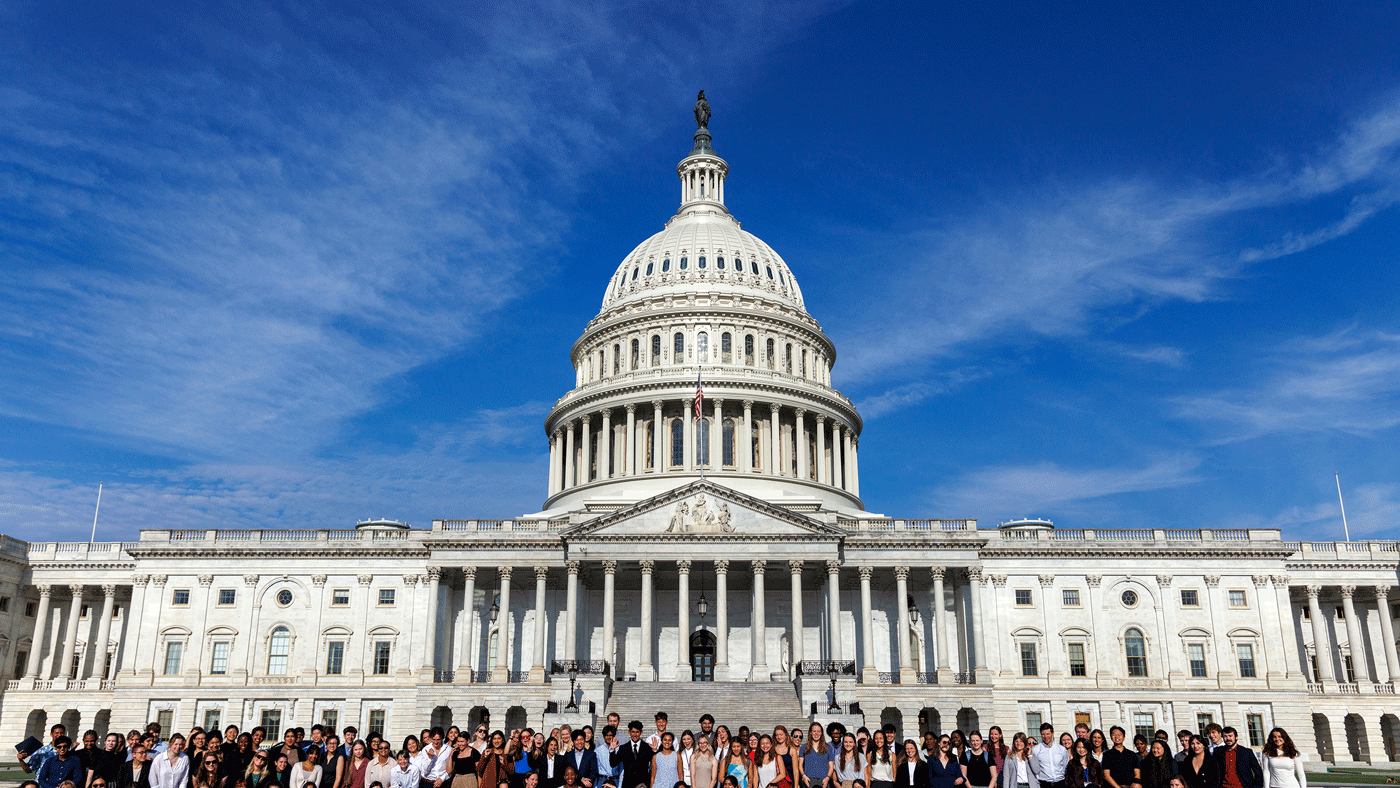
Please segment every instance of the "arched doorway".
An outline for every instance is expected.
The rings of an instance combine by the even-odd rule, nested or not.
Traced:
[[[716,640],[713,634],[706,630],[699,630],[690,637],[690,662],[692,670],[692,681],[699,682],[714,682],[714,667],[716,648]]]

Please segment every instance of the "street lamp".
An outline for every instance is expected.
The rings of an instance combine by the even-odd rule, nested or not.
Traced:
[[[500,610],[499,605],[499,595],[493,600],[493,604],[489,611],[489,619],[492,624],[496,623],[498,619]]]
[[[908,607],[908,611],[911,623],[915,626],[918,626],[920,617],[918,607],[911,602]]]
[[[840,708],[836,701],[836,696],[837,678],[839,671],[837,663],[833,661],[828,663],[828,669],[831,685],[831,702],[827,710],[830,712],[834,711],[839,712]]]
[[[702,589],[697,605],[697,609],[702,625],[708,610],[708,603]]]
[[[579,708],[575,695],[576,680],[578,675],[578,661],[570,661],[569,666],[568,673],[570,681],[570,696],[569,703],[565,706],[566,711],[571,710],[577,711]]]

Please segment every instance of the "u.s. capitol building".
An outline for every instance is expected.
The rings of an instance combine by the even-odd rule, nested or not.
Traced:
[[[1145,519],[1113,530],[1066,530],[1036,519],[981,528],[971,519],[910,519],[871,513],[860,495],[861,416],[830,382],[836,347],[807,309],[795,274],[773,248],[740,227],[725,205],[728,168],[703,125],[679,166],[680,208],[662,230],[629,252],[605,286],[601,309],[572,348],[576,387],[556,402],[545,421],[550,463],[543,511],[511,520],[438,519],[424,529],[382,520],[326,530],[147,530],[133,543],[29,543],[3,536],[0,561],[0,740],[16,741],[61,720],[72,730],[128,730],[155,719],[170,727],[268,726],[355,725],[401,737],[430,721],[466,724],[488,716],[494,728],[619,711],[625,720],[667,707],[684,728],[705,708],[731,724],[789,724],[832,713],[897,724],[905,733],[1000,724],[1007,730],[1121,724],[1130,731],[1233,725],[1255,745],[1272,725],[1284,726],[1315,763],[1397,760],[1397,543],[1297,543],[1270,529],[1166,530]],[[696,379],[704,379],[703,412],[694,418]]]

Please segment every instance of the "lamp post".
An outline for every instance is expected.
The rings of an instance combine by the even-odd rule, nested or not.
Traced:
[[[704,619],[708,611],[708,603],[702,589],[697,605],[697,610],[701,625],[703,628]]]
[[[578,661],[570,661],[568,673],[570,681],[570,697],[569,702],[564,709],[577,711],[579,707],[576,700],[575,691],[576,681],[578,673]]]
[[[827,710],[830,711],[840,712],[840,708],[837,703],[836,696],[837,678],[839,670],[837,663],[833,661],[829,663],[828,667],[831,685],[831,701]]]
[[[496,623],[498,619],[500,610],[499,605],[499,595],[497,595],[493,601],[493,604],[489,610],[489,619],[492,624]]]

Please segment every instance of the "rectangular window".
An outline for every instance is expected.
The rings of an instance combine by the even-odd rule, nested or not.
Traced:
[[[324,709],[321,715],[321,723],[324,729],[334,732],[338,730],[338,710],[334,709]]]
[[[1263,748],[1265,741],[1264,721],[1262,714],[1246,714],[1246,721],[1249,743],[1252,748]]]
[[[1312,682],[1322,682],[1318,661],[1316,655],[1310,655],[1309,660],[1312,671]]]
[[[156,722],[160,725],[163,736],[162,740],[167,740],[170,733],[173,729],[173,717],[174,711],[171,709],[162,709],[157,712]]]
[[[226,641],[215,641],[212,646],[212,655],[210,671],[211,675],[225,675],[227,672],[227,666],[230,647],[230,642]]]
[[[368,712],[367,731],[367,735],[373,735],[377,734],[382,735],[385,725],[387,711],[383,709],[373,709]]]
[[[1076,607],[1080,606],[1080,597],[1078,589],[1062,589],[1062,601],[1064,606],[1069,607]]]
[[[334,589],[332,593],[332,600],[331,604],[334,606],[348,606],[350,603],[350,589]]]
[[[1242,643],[1236,645],[1239,667],[1239,673],[1242,678],[1253,678],[1257,677],[1253,646],[1250,644]]]
[[[7,596],[0,596],[0,612],[9,612],[10,608],[11,597]]]
[[[386,641],[383,641],[374,643],[373,672],[374,675],[389,675],[391,648],[391,643]]]
[[[1015,604],[1018,606],[1032,606],[1033,602],[1032,593],[1030,589],[1015,589]]]
[[[1302,619],[1310,622],[1311,616],[1310,607],[1305,606],[1301,608]]]
[[[261,725],[265,730],[265,740],[270,741],[276,741],[281,739],[281,731],[282,711],[279,709],[265,709],[261,711],[260,720]]]
[[[395,589],[380,589],[378,596],[378,604],[382,606],[392,606],[395,602]]]
[[[90,614],[90,606],[86,604],[82,604],[80,610],[80,619],[87,619]]]
[[[1133,725],[1135,735],[1143,735],[1149,742],[1153,740],[1156,727],[1154,714],[1150,712],[1135,712],[1133,715]]]
[[[1187,645],[1190,674],[1192,678],[1203,678],[1207,677],[1207,667],[1205,655],[1205,648],[1204,644],[1198,643],[1191,643]]]
[[[341,675],[343,670],[344,642],[340,641],[333,641],[328,643],[328,652],[326,670],[326,675]]]
[[[25,617],[34,617],[36,614],[36,602],[26,602],[24,613]]]
[[[114,652],[109,651],[105,654],[103,677],[107,678],[112,676],[112,666],[115,656]]]
[[[1184,607],[1199,607],[1199,597],[1197,589],[1181,589],[1180,593],[1181,597],[1181,605]]]
[[[1345,611],[1343,607],[1339,606],[1335,608],[1335,619],[1341,621],[1345,620]]]
[[[1206,713],[1196,713],[1196,719],[1199,735],[1206,738],[1206,728],[1214,722],[1212,714]]]
[[[203,726],[206,731],[218,731],[221,721],[221,709],[206,709],[203,716]]]
[[[1075,677],[1083,677],[1087,676],[1087,670],[1084,644],[1080,643],[1070,643],[1068,646],[1068,656],[1069,660],[1070,676]]]
[[[172,595],[172,605],[177,606],[188,606],[190,599],[190,589],[174,589]]]
[[[183,647],[183,642],[176,641],[167,643],[163,675],[178,675],[180,671],[180,665],[182,657]]]
[[[1087,727],[1091,728],[1093,727],[1091,714],[1086,712],[1075,712],[1074,719],[1076,727],[1082,724]]]
[[[1344,667],[1347,677],[1347,683],[1356,684],[1356,677],[1352,655],[1343,655]]]
[[[1022,671],[1022,676],[1038,676],[1038,666],[1036,648],[1035,643],[1019,643]]]
[[[79,653],[75,653],[72,659],[68,675],[68,678],[76,680],[78,677],[82,655]]]
[[[1043,723],[1043,718],[1041,712],[1026,712],[1026,720],[1027,730],[1035,731],[1039,731],[1040,727]]]
[[[28,655],[27,651],[19,651],[16,655],[16,659],[14,675],[23,676],[26,668]]]
[[[230,606],[236,604],[236,589],[220,589],[219,591],[218,604],[222,606]]]
[[[1246,591],[1242,589],[1233,589],[1229,591],[1229,605],[1232,607],[1247,607],[1247,600]]]

